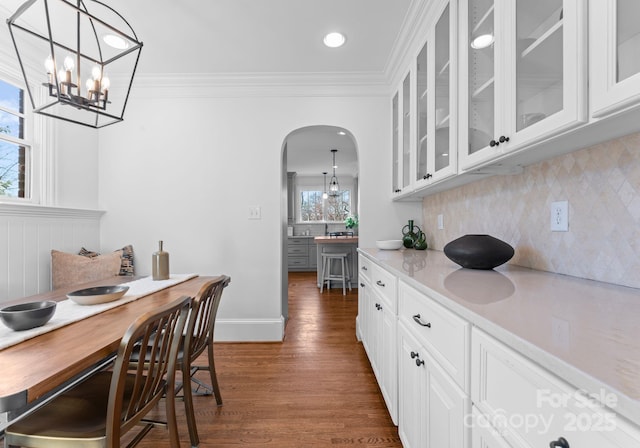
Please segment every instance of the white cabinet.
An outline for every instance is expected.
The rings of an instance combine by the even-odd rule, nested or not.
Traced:
[[[408,72],[392,101],[393,119],[393,160],[392,191],[393,195],[397,196],[407,192],[411,184],[411,128],[412,124],[411,103],[412,72]]]
[[[492,428],[498,431],[509,445],[516,448],[528,448],[545,447],[564,438],[570,447],[585,448],[628,448],[640,446],[640,430],[616,415],[614,409],[606,408],[597,401],[603,398],[615,407],[615,394],[606,394],[602,391],[594,396],[578,390],[482,331],[474,327],[472,334],[472,368],[471,387],[473,403],[483,415],[483,420],[474,419],[473,433],[479,431],[484,436],[473,436],[474,440],[487,436],[483,422],[490,422]]]
[[[551,137],[586,122],[586,39],[586,4],[580,0],[553,0],[527,1],[497,0],[460,0],[460,30],[459,63],[461,79],[469,81],[460,83],[459,146],[460,167],[465,170],[496,160],[509,153]]]
[[[399,349],[399,381],[398,385],[399,395],[399,434],[404,448],[463,448],[469,446],[470,434],[469,430],[465,425],[465,417],[469,410],[469,400],[466,394],[451,380],[425,348],[401,322],[398,327]]]
[[[442,2],[438,10],[435,25],[430,28],[427,39],[417,57],[415,66],[416,80],[415,96],[416,106],[416,139],[413,175],[414,188],[418,189],[457,173],[457,5],[457,1]]]
[[[640,3],[636,0],[591,0],[589,4],[590,26],[589,40],[591,111],[593,117],[599,118],[640,103],[640,20]]]
[[[359,295],[359,312],[358,321],[361,338],[384,399],[393,422],[397,424],[397,362],[396,353],[397,313],[396,282],[393,276],[361,256],[360,260]]]

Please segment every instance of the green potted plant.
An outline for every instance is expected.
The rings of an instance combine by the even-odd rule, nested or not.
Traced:
[[[358,217],[358,215],[350,215],[346,217],[345,222],[344,222],[347,229],[353,229],[357,227],[358,227],[359,222]]]

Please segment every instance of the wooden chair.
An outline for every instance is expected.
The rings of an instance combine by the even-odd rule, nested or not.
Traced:
[[[222,275],[204,284],[192,302],[191,311],[186,330],[183,348],[178,355],[178,368],[182,373],[182,384],[177,385],[176,394],[183,387],[184,391],[184,400],[188,426],[192,446],[197,446],[199,442],[195,419],[193,403],[193,394],[214,395],[218,406],[222,405],[222,399],[216,374],[213,347],[213,340],[216,316],[224,288],[230,283],[230,276]],[[200,370],[208,370],[211,382],[209,386],[193,376]],[[197,366],[192,363],[203,353],[207,348],[208,366]],[[195,392],[193,391],[192,382],[197,385]],[[206,393],[199,393],[199,389],[204,389]]]
[[[180,446],[175,413],[175,396],[165,391],[175,389],[175,373],[177,357],[191,301],[190,297],[182,297],[172,303],[161,307],[155,312],[146,313],[129,326],[122,339],[112,371],[100,372],[68,391],[52,400],[36,411],[8,427],[5,433],[5,447],[16,446],[38,448],[102,447],[113,448],[121,446],[121,436],[141,423],[143,427],[127,447],[135,446],[154,425],[142,418],[166,395],[166,409],[170,446],[176,448]],[[146,362],[131,364],[131,354],[140,346],[148,346],[148,358]]]

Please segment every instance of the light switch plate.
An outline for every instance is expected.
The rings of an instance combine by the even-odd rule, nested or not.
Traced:
[[[438,214],[437,217],[437,227],[439,230],[443,230],[444,228],[443,216],[442,214]]]
[[[249,209],[248,215],[248,219],[261,219],[261,207],[259,206],[250,206]]]
[[[551,231],[568,231],[568,201],[559,201],[551,203],[550,216],[550,227]]]

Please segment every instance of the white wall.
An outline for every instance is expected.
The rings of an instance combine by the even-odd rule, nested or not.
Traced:
[[[376,239],[396,237],[406,219],[420,216],[420,204],[392,204],[390,200],[390,102],[388,94],[354,95],[313,95],[289,94],[287,90],[255,89],[249,94],[215,89],[159,86],[148,80],[138,80],[123,123],[100,130],[100,208],[107,210],[101,226],[101,246],[110,249],[133,243],[138,274],[149,274],[151,254],[161,238],[170,254],[171,271],[176,273],[227,274],[233,278],[219,310],[217,340],[279,340],[282,335],[281,306],[281,177],[283,140],[293,129],[317,124],[343,127],[352,132],[358,145],[360,168],[360,246],[372,246]],[[248,220],[248,206],[261,206],[262,220]]]
[[[33,150],[33,175],[35,179],[33,201],[0,201],[0,302],[48,291],[51,287],[50,274],[50,250],[54,249],[73,252],[77,252],[82,246],[99,248],[100,212],[91,211],[98,207],[98,133],[91,129],[40,116],[33,118],[40,121],[34,134],[31,120],[27,124],[30,128],[28,138]],[[21,83],[22,77],[7,27],[0,27],[0,77],[12,82]],[[36,66],[41,68],[42,64],[39,60]]]

